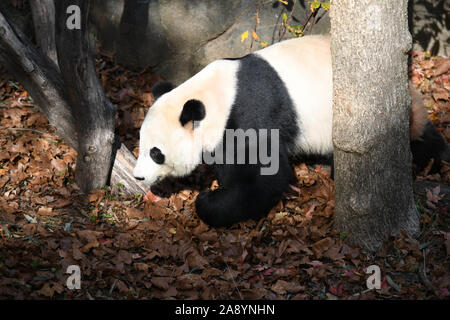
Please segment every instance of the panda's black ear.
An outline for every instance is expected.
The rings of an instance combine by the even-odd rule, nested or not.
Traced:
[[[200,121],[204,119],[206,112],[205,113],[205,108],[202,102],[198,100],[193,99],[188,101],[187,101],[184,106],[181,114],[179,119],[182,126],[185,126],[185,124],[191,121]]]
[[[161,81],[157,83],[152,87],[152,93],[154,97],[155,101],[161,96],[166,93],[171,91],[174,87],[172,83],[170,82],[165,82]]]

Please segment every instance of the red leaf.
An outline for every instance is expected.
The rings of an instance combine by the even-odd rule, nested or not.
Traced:
[[[161,200],[161,198],[155,195],[150,190],[144,195],[143,200],[144,202],[148,202],[155,203]]]

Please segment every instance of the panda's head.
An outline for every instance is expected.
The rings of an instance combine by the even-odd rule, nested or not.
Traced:
[[[205,107],[200,100],[186,98],[186,95],[177,93],[170,82],[160,82],[154,86],[152,91],[155,98],[155,102],[148,112],[140,130],[139,156],[133,172],[136,179],[143,180],[145,184],[151,185],[167,176],[183,176],[192,172],[201,161],[202,146],[196,138],[195,132],[196,128],[205,117]]]

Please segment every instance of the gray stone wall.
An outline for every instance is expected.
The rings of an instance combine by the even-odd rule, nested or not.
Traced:
[[[413,35],[413,50],[429,50],[433,55],[450,56],[450,0],[410,0],[409,14],[410,20],[410,29]]]
[[[261,21],[257,28],[257,33],[262,40],[270,44],[278,41],[283,12],[290,13],[278,0],[188,0],[98,0],[93,2],[91,16],[97,31],[98,37],[105,49],[116,52],[118,61],[138,69],[149,65],[160,75],[178,84],[190,77],[210,62],[220,58],[242,56],[261,47],[257,42],[250,49],[251,39],[251,31],[255,26],[257,12]],[[305,1],[298,0],[293,9],[293,16],[299,21],[294,24],[303,24],[306,18]],[[322,33],[329,32],[330,26],[328,17],[326,16],[312,29],[312,33]],[[241,34],[248,29],[250,33],[248,39],[241,43]],[[287,32],[284,38],[291,36]]]
[[[93,30],[105,49],[116,53],[117,61],[129,67],[138,70],[149,66],[165,78],[178,84],[193,75],[210,62],[217,59],[227,57],[240,57],[261,47],[256,43],[250,48],[251,36],[244,42],[240,42],[240,35],[246,30],[251,31],[255,26],[257,11],[261,22],[257,27],[257,33],[263,40],[271,44],[278,41],[282,14],[290,11],[277,0],[92,0],[91,17]],[[435,55],[450,56],[450,0],[409,0],[410,29],[414,40],[413,50],[429,50]],[[0,0],[0,9],[10,20],[15,22],[24,33],[32,37],[32,22],[28,2],[22,9],[14,9],[9,2]],[[292,14],[298,21],[293,24],[303,24],[307,14],[307,0],[297,0]],[[330,27],[328,14],[312,29],[312,33],[329,33]],[[295,0],[286,0],[292,5]]]

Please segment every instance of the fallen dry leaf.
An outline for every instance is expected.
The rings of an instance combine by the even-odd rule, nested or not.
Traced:
[[[38,210],[38,214],[44,216],[54,216],[58,215],[58,213],[53,211],[53,208],[49,207],[40,207]]]

